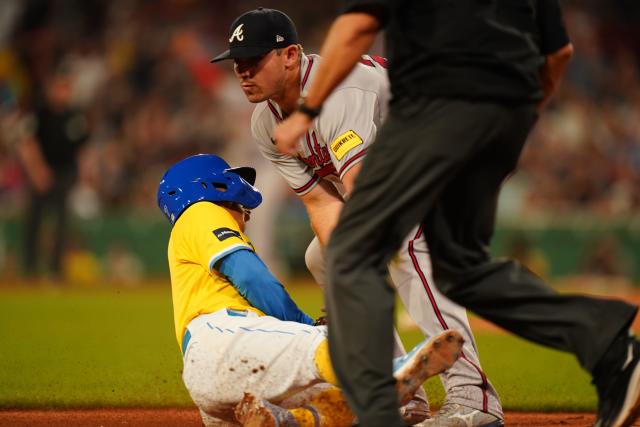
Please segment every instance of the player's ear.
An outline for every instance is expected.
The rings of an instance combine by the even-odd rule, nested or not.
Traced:
[[[284,49],[285,61],[287,68],[293,68],[300,63],[300,53],[298,45],[290,45]]]

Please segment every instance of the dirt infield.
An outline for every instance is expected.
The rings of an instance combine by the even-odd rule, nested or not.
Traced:
[[[142,427],[163,426],[202,427],[197,409],[180,409],[107,409],[85,410],[47,411],[40,410],[0,411],[0,426],[5,427],[115,427],[129,426]],[[584,426],[591,426],[596,418],[593,414],[577,413],[549,413],[507,412],[505,425],[514,427],[555,426],[571,427]]]

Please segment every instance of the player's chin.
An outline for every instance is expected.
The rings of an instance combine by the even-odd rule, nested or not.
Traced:
[[[252,103],[258,103],[266,101],[268,99],[264,94],[257,92],[252,91],[244,90],[245,95],[248,101]]]

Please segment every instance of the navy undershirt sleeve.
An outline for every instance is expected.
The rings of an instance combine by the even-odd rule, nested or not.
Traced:
[[[245,299],[253,306],[257,308],[267,315],[272,316],[284,321],[292,321],[307,324],[313,324],[313,319],[300,310],[279,281],[274,277],[266,266],[256,254],[249,250],[238,250],[226,256],[216,263],[214,268],[224,275]]]

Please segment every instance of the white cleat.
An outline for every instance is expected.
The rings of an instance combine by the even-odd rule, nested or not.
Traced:
[[[447,330],[417,345],[408,354],[394,359],[394,376],[397,381],[396,386],[401,406],[407,404],[413,397],[416,391],[428,378],[439,374],[449,369],[460,356],[464,339],[459,332],[452,330]]]
[[[477,409],[454,403],[445,403],[434,417],[425,421],[421,426],[428,427],[500,427],[504,425],[503,420],[491,414],[483,412]]]

